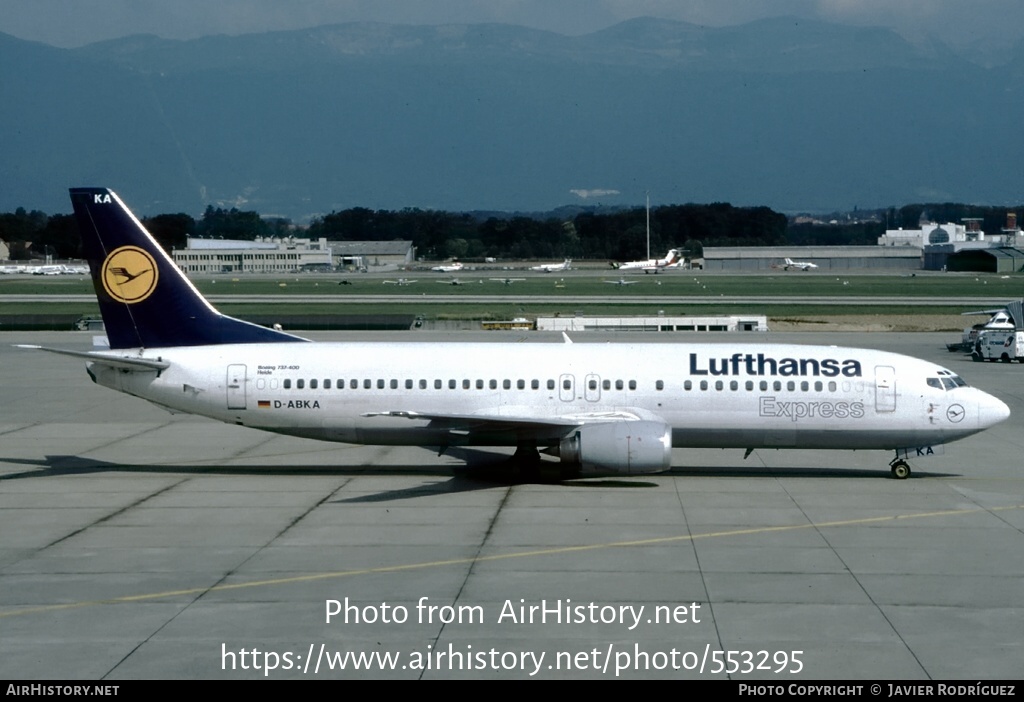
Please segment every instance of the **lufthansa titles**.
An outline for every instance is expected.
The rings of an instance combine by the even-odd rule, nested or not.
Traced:
[[[692,376],[745,376],[824,377],[859,377],[863,376],[861,364],[857,359],[813,358],[777,358],[761,353],[734,353],[731,357],[713,358],[702,358],[698,353],[689,353],[689,371]]]

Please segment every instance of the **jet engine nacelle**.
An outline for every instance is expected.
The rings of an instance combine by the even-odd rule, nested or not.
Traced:
[[[649,421],[622,421],[583,425],[561,440],[558,454],[563,462],[577,464],[582,474],[611,473],[634,474],[656,473],[668,470],[671,465],[671,428],[664,423]]]

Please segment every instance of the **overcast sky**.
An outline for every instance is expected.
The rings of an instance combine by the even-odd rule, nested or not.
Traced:
[[[978,46],[987,52],[1012,46],[1024,22],[1024,2],[1017,0],[216,0],[0,0],[0,32],[61,47],[74,47],[101,40],[141,33],[155,34],[166,38],[187,39],[210,34],[238,34],[299,28],[354,21],[373,21],[410,24],[503,22],[570,34],[586,34],[636,16],[650,16],[718,26],[740,23],[769,16],[792,15],[853,24],[887,26],[916,41],[931,35],[961,47]]]

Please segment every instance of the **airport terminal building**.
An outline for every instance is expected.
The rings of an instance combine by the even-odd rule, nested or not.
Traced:
[[[818,271],[830,272],[861,271],[944,270],[991,272],[1016,272],[1024,270],[1024,252],[1018,247],[1024,244],[1024,236],[1016,223],[1016,216],[1009,212],[1006,228],[999,233],[986,235],[980,228],[980,219],[966,218],[963,224],[922,222],[919,228],[888,230],[878,240],[878,246],[704,247],[704,269],[713,271],[750,272],[785,269],[784,259],[813,263]]]
[[[184,273],[273,273],[323,269],[328,270],[333,268],[332,255],[326,239],[311,240],[292,237],[268,239],[259,239],[252,241],[216,239],[205,239],[190,237],[185,249],[172,251],[173,260]]]
[[[253,241],[216,239],[188,238],[186,249],[172,251],[173,260],[184,273],[268,273],[328,271],[346,267],[363,268],[386,265],[403,266],[413,261],[415,250],[411,241],[330,242],[323,238],[315,239],[288,237],[259,239]]]
[[[849,246],[790,246],[786,247],[704,247],[704,269],[709,271],[750,272],[777,270],[782,271],[785,258],[814,263],[819,271],[843,271],[868,269],[880,271],[907,270],[920,270],[922,266],[922,252],[920,248],[910,247]]]

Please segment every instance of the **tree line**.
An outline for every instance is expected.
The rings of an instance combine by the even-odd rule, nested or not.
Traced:
[[[189,237],[253,240],[257,238],[294,236],[343,241],[376,241],[411,240],[423,259],[589,259],[634,260],[648,256],[647,211],[641,207],[609,211],[581,210],[570,215],[502,216],[414,209],[376,210],[356,207],[315,218],[307,227],[298,227],[285,219],[261,217],[257,212],[210,207],[197,219],[185,213],[155,215],[141,220],[166,250],[185,248]],[[922,217],[941,223],[971,217],[980,218],[983,231],[996,233],[1005,225],[1007,209],[956,204],[920,204],[861,213],[853,222],[841,215],[835,224],[790,221],[785,215],[764,207],[735,207],[726,203],[657,206],[650,210],[650,255],[661,256],[670,248],[684,248],[692,258],[702,256],[703,246],[863,245],[874,245],[887,228],[918,228]],[[45,258],[70,259],[82,257],[74,216],[19,210],[0,214],[0,240],[7,242],[13,259]]]

